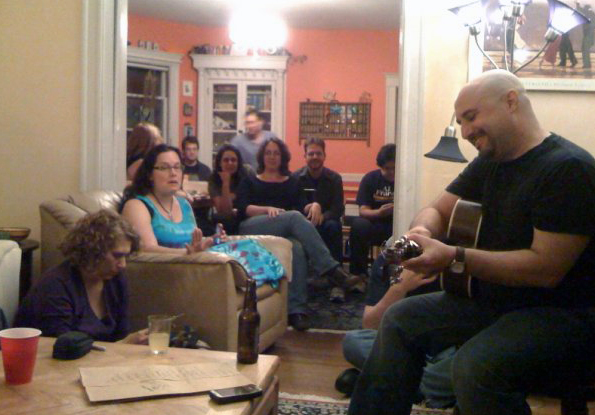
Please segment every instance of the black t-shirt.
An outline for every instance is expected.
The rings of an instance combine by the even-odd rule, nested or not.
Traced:
[[[589,306],[595,305],[595,241],[593,237],[595,230],[595,160],[587,151],[553,133],[540,144],[515,160],[497,163],[478,156],[446,189],[464,199],[481,202],[483,215],[478,245],[480,249],[496,251],[526,249],[532,245],[534,228],[548,232],[586,235],[591,237],[589,244],[560,284],[555,289],[520,287],[508,287],[474,279],[474,288],[479,299],[483,299],[504,310],[536,305]]]
[[[393,203],[394,199],[394,181],[387,180],[382,174],[380,169],[367,173],[362,179],[359,186],[356,202],[359,206],[365,205],[370,207],[372,209],[378,209],[383,205],[389,203]],[[379,220],[388,223],[392,223],[392,214]]]
[[[204,164],[199,161],[193,166],[183,165],[184,175],[189,175],[189,180],[207,181],[211,174],[211,170],[208,166]]]
[[[267,206],[271,206],[288,210],[297,210],[301,212],[306,204],[306,199],[304,193],[300,188],[296,178],[290,176],[286,181],[278,183],[274,182],[266,182],[255,176],[250,175],[242,179],[238,188],[235,202],[239,216],[242,220],[246,218],[245,211],[248,205]]]

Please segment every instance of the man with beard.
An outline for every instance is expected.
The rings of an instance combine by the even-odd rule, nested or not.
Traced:
[[[272,132],[263,130],[264,120],[262,116],[258,111],[251,109],[245,113],[245,133],[236,135],[230,143],[236,147],[240,152],[244,163],[250,165],[255,172],[259,166],[256,158],[260,145],[269,138],[276,136]]]
[[[531,414],[525,399],[530,392],[567,390],[595,378],[595,308],[595,243],[592,237],[595,232],[595,160],[586,151],[567,140],[541,128],[523,85],[515,75],[502,70],[485,72],[462,89],[455,103],[456,117],[461,126],[462,136],[478,148],[479,154],[436,200],[417,214],[407,235],[422,247],[424,253],[401,264],[407,269],[430,276],[448,268],[451,275],[472,275],[472,298],[441,292],[406,298],[391,306],[384,314],[375,343],[360,375],[351,400],[349,414],[409,414],[423,371],[425,356],[453,345],[459,346],[452,364],[453,389],[462,415]],[[455,203],[461,198],[481,203],[483,217],[476,249],[446,245],[438,240],[444,236]]]
[[[299,186],[306,194],[308,202],[304,209],[304,213],[310,222],[315,226],[335,260],[341,264],[343,259],[342,254],[342,227],[341,218],[345,211],[342,178],[338,173],[323,166],[326,158],[324,139],[316,138],[308,138],[304,145],[306,166],[293,173],[298,182]],[[338,286],[331,289],[330,300],[336,302],[344,302],[345,295],[343,288]]]

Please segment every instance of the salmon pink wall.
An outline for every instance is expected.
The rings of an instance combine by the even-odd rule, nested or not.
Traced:
[[[298,132],[299,102],[307,100],[322,101],[324,92],[335,91],[339,101],[357,101],[364,90],[372,95],[371,139],[369,148],[366,142],[344,141],[327,141],[327,166],[342,173],[364,173],[375,168],[375,156],[385,139],[385,73],[397,71],[398,47],[398,31],[346,30],[290,30],[287,48],[294,56],[306,55],[307,59],[302,63],[289,63],[287,73],[286,126],[285,138],[293,156],[291,169],[299,168],[303,163],[303,151],[298,144]],[[227,28],[197,26],[133,15],[129,15],[128,38],[134,47],[140,39],[158,42],[161,51],[184,54],[180,69],[180,92],[183,80],[193,80],[193,97],[185,97],[180,94],[179,113],[183,115],[182,108],[185,102],[191,104],[194,110],[191,117],[180,116],[180,135],[183,135],[183,124],[190,122],[196,130],[197,115],[196,100],[198,76],[188,55],[193,46],[202,44],[221,45],[229,44]]]

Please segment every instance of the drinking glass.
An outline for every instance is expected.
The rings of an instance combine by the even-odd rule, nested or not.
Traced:
[[[172,318],[170,315],[148,315],[149,345],[151,353],[157,355],[166,353],[169,346]]]

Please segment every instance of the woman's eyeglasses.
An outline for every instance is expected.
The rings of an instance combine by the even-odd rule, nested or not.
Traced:
[[[173,166],[165,165],[154,166],[154,170],[157,170],[163,172],[168,171],[172,171],[175,173],[179,172],[182,170],[182,166],[178,164]]]

